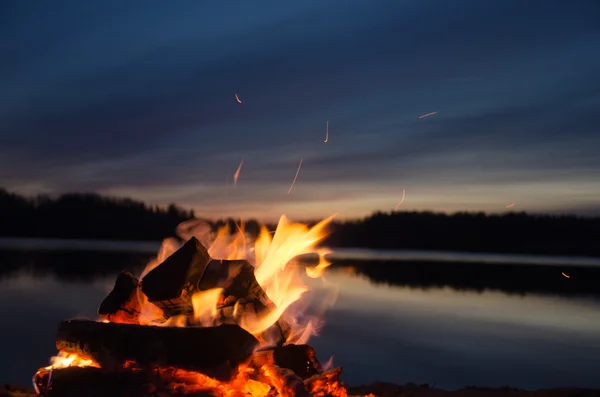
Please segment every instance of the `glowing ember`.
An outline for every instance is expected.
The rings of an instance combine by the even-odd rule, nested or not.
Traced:
[[[235,97],[236,101],[240,104],[241,104],[243,103],[239,97],[237,93],[236,92]]]
[[[402,195],[401,199],[397,204],[394,210],[396,211],[403,202],[404,202],[405,198],[405,189],[402,189]]]
[[[560,273],[566,278],[570,278],[571,277],[563,272]]]
[[[304,159],[301,159],[294,178],[292,184],[289,189],[288,191],[288,195],[290,193],[294,186],[301,168],[303,160]]]
[[[328,141],[328,135],[329,137],[328,133],[329,121],[327,121],[326,124],[326,137],[324,143],[327,143]]]
[[[233,179],[234,179],[234,186],[236,185],[241,171],[244,160],[245,159],[242,159],[236,171],[235,171]]]
[[[438,113],[439,112],[436,111],[432,112],[419,116],[419,119],[421,119],[434,115]]]

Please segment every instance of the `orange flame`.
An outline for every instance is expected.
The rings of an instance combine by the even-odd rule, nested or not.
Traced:
[[[51,365],[44,368],[47,370],[77,366],[78,367],[99,367],[99,365],[92,360],[88,359],[84,359],[75,354],[66,353],[61,351],[55,356],[50,359]]]
[[[221,288],[216,288],[205,291],[196,292],[192,297],[192,304],[194,311],[194,317],[198,323],[204,326],[208,326],[212,325],[212,321],[217,314],[217,305],[223,291]]]
[[[271,311],[269,315],[259,319],[253,318],[243,319],[241,326],[253,334],[262,332],[274,324],[284,313],[291,304],[299,300],[302,294],[307,291],[307,287],[301,280],[297,271],[297,267],[292,265],[291,260],[298,256],[317,252],[322,259],[315,268],[305,268],[307,276],[317,278],[329,264],[323,258],[325,251],[316,249],[316,245],[326,236],[326,227],[332,221],[333,216],[326,219],[311,228],[303,224],[289,222],[286,217],[282,216],[272,240],[269,232],[264,228],[255,244],[255,275],[258,282],[263,288],[268,296],[276,305],[276,310]],[[296,334],[306,328],[308,323],[291,330]]]
[[[304,224],[290,222],[286,216],[281,217],[274,235],[263,225],[258,236],[254,241],[245,233],[244,224],[236,225],[237,231],[232,234],[228,225],[219,228],[213,236],[208,236],[205,226],[202,222],[188,223],[178,229],[187,240],[193,235],[207,245],[209,254],[213,258],[232,260],[248,260],[255,268],[255,278],[276,307],[267,314],[261,317],[242,315],[238,320],[239,325],[254,335],[259,335],[275,324],[279,318],[283,318],[290,323],[292,330],[289,342],[293,341],[305,343],[317,330],[314,320],[298,319],[302,313],[296,313],[289,309],[308,289],[302,280],[301,268],[292,260],[296,257],[308,254],[318,254],[319,260],[317,265],[304,267],[304,273],[310,278],[320,278],[330,263],[324,257],[332,251],[316,246],[326,235],[326,229],[332,220],[332,216],[311,227]],[[216,288],[206,291],[198,292],[191,297],[195,320],[200,324],[207,326],[216,324],[217,306],[222,296],[222,289]],[[173,317],[165,322],[162,311],[157,307],[149,302],[143,294],[139,293],[141,308],[140,323],[144,325],[186,326],[187,322],[185,316]],[[164,242],[157,259],[150,262],[142,274],[146,274],[179,248],[182,244],[173,239],[168,239]],[[194,231],[197,226],[198,234]]]

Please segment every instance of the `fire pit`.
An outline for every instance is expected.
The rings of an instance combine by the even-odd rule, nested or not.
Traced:
[[[33,378],[37,394],[57,397],[210,395],[215,396],[298,396],[347,396],[347,389],[340,380],[341,368],[324,369],[317,359],[314,349],[306,344],[312,325],[293,316],[288,309],[307,290],[297,272],[305,268],[307,276],[317,278],[328,265],[324,258],[325,251],[314,248],[325,235],[324,229],[331,219],[327,219],[311,228],[300,224],[292,224],[283,216],[274,235],[263,228],[253,245],[247,243],[242,227],[236,235],[225,229],[218,231],[215,237],[202,244],[203,237],[192,236],[182,245],[170,240],[165,242],[157,259],[149,264],[139,280],[127,271],[119,274],[112,290],[100,305],[98,321],[76,319],[60,322],[55,340],[59,353],[50,366],[39,369]],[[313,267],[294,266],[292,259],[306,253],[319,253],[320,263]]]

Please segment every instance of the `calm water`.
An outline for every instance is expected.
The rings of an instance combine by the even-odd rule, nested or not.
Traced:
[[[311,340],[322,362],[334,355],[334,365],[343,365],[346,383],[354,385],[378,381],[428,383],[444,388],[458,388],[466,385],[497,386],[507,385],[524,388],[540,388],[570,386],[600,388],[600,305],[597,300],[581,298],[560,298],[536,295],[509,295],[499,292],[462,292],[446,288],[425,290],[377,285],[345,269],[330,271],[327,277],[329,283],[337,286],[339,292],[335,305],[326,312],[325,325],[318,336]],[[114,274],[97,277],[92,281],[66,281],[51,274],[14,273],[0,280],[0,342],[4,358],[0,363],[0,381],[28,382],[37,368],[46,365],[50,356],[55,354],[54,333],[60,320],[76,317],[95,317],[96,308],[112,286]],[[315,283],[315,296],[319,296],[323,289]],[[94,253],[86,253],[92,262]],[[79,257],[84,267],[85,256]]]

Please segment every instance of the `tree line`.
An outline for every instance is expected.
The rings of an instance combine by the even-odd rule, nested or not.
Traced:
[[[326,243],[335,247],[361,247],[377,249],[399,249],[453,251],[527,254],[600,256],[600,217],[583,217],[572,215],[534,215],[523,212],[511,212],[503,214],[468,213],[462,212],[450,214],[427,212],[378,212],[361,220],[338,223],[333,225],[333,232]]]
[[[438,250],[477,252],[505,252],[531,254],[600,256],[600,218],[582,217],[571,215],[536,215],[512,212],[504,214],[464,213],[447,214],[428,212],[377,212],[362,219],[333,223],[323,244],[333,247],[343,247],[385,249]],[[108,197],[95,194],[70,193],[54,197],[43,195],[28,198],[0,188],[0,237],[28,237],[139,240],[159,240],[174,235],[177,224],[195,217],[194,211],[186,210],[172,204],[164,207],[151,205],[127,198]],[[214,228],[228,223],[234,232],[239,221],[225,219],[212,222]],[[258,233],[259,223],[255,220],[248,220],[245,229],[252,234]]]
[[[0,236],[9,237],[30,237],[131,240],[157,240],[173,235],[176,225],[195,216],[194,211],[187,211],[173,204],[163,207],[148,205],[142,202],[126,198],[107,197],[96,194],[69,193],[53,198],[47,195],[40,195],[29,198],[0,189]]]

